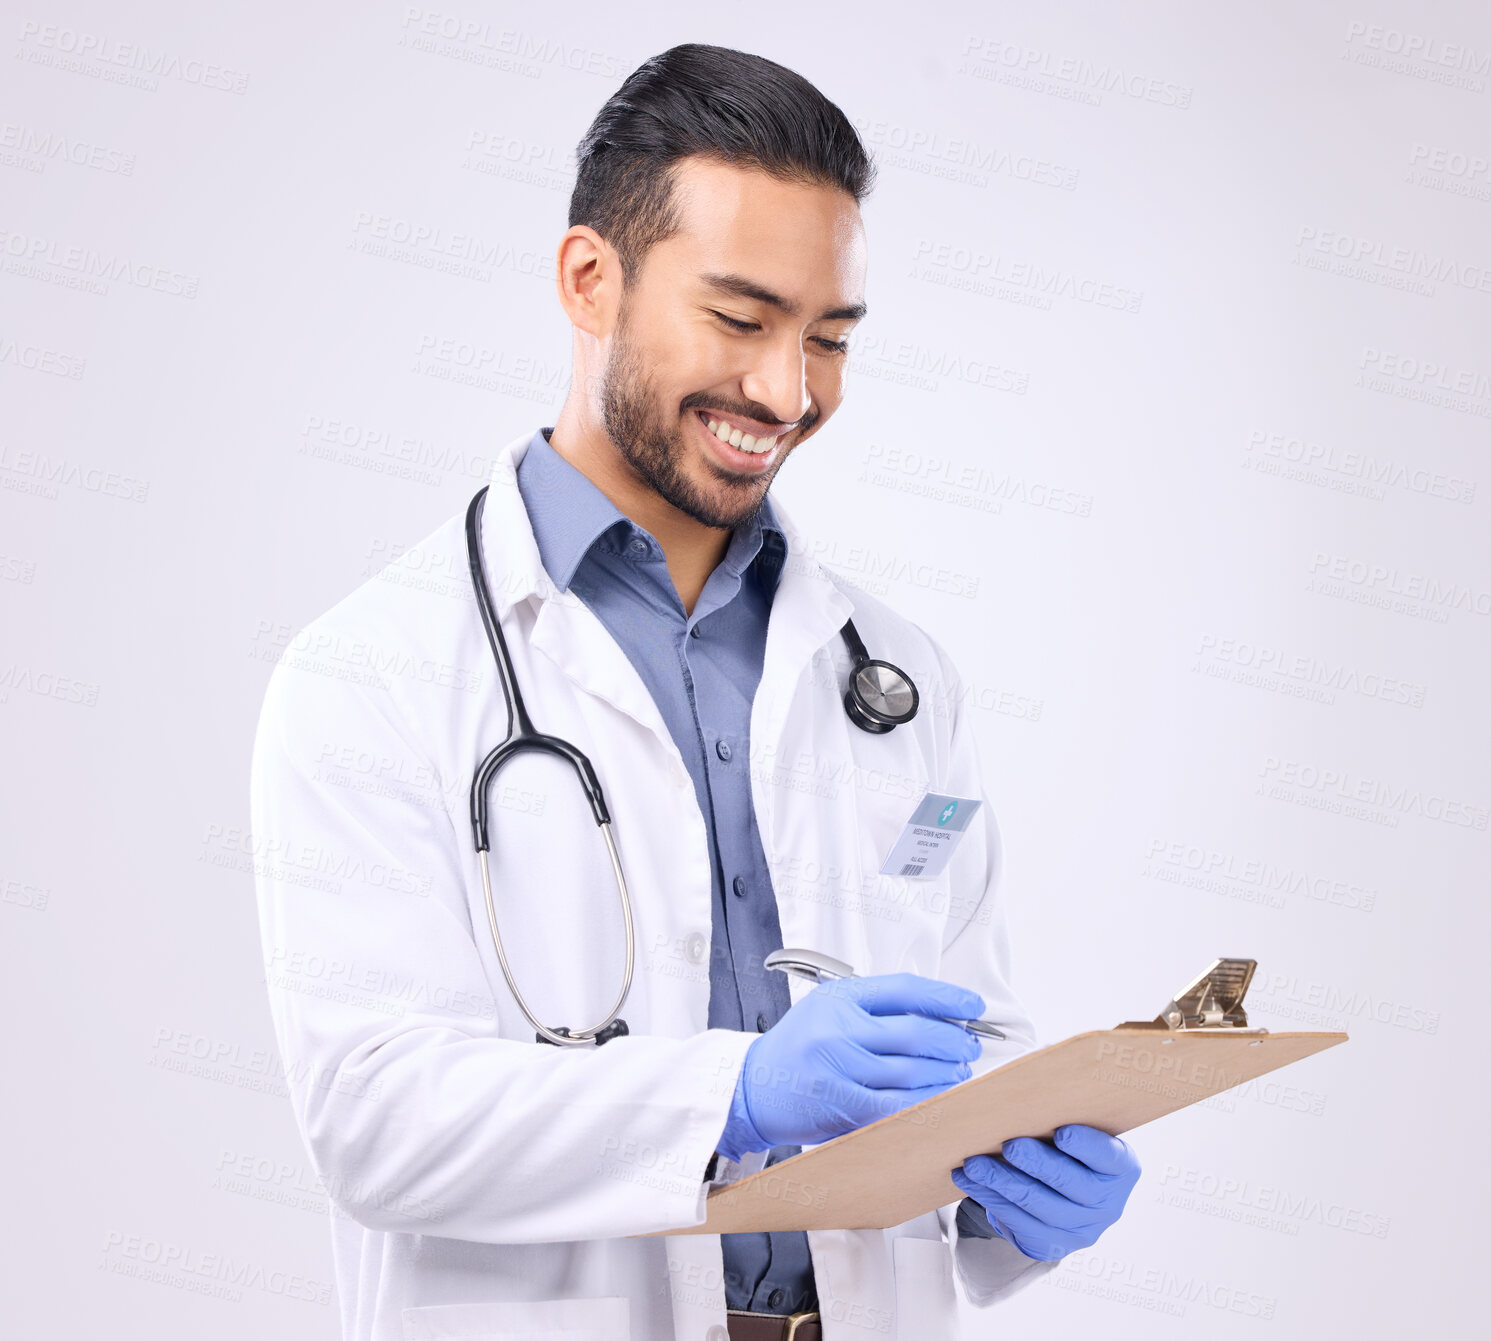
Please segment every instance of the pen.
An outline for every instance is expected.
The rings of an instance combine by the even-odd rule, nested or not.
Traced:
[[[860,977],[851,966],[828,955],[809,950],[797,949],[782,949],[769,953],[763,960],[763,967],[803,978],[816,984],[830,980]],[[1007,1036],[990,1021],[979,1019],[951,1019],[947,1022],[959,1025],[969,1032],[984,1037],[1003,1040]]]

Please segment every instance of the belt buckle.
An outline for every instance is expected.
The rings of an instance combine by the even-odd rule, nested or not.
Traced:
[[[789,1315],[776,1315],[783,1326],[781,1341],[795,1341],[799,1328],[806,1323],[821,1321],[820,1313],[816,1310],[796,1313]],[[729,1309],[726,1317],[735,1316],[763,1318],[771,1315],[753,1313],[748,1310],[737,1310]]]

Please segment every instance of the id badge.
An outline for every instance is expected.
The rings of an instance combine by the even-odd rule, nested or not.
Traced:
[[[951,797],[928,792],[918,804],[880,869],[880,874],[915,879],[930,879],[940,875],[981,804],[981,800]]]

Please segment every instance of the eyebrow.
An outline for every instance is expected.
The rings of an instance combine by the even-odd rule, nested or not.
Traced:
[[[733,274],[706,273],[702,278],[704,283],[716,291],[761,302],[794,317],[799,315],[799,305],[744,277]],[[829,309],[820,314],[819,320],[859,320],[867,314],[867,306],[861,302],[850,305]]]

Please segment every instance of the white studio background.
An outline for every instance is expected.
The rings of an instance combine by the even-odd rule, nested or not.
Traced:
[[[778,482],[824,555],[941,638],[971,683],[989,790],[1004,834],[1018,983],[1047,1041],[1151,1013],[1214,954],[1256,956],[1255,1023],[1350,1030],[1350,1044],[1134,1133],[1147,1170],[1126,1217],[1098,1244],[1004,1307],[966,1314],[966,1336],[1257,1337],[1463,1335],[1475,1328],[1486,1179],[1484,1038],[1491,589],[1491,16],[1483,3],[1010,5],[658,7],[584,3],[117,4],[5,0],[0,28],[0,723],[3,729],[6,1242],[8,1334],[324,1338],[337,1334],[326,1211],[276,1072],[254,900],[247,786],[252,735],[271,662],[302,626],[466,504],[496,446],[555,417],[571,348],[551,279],[579,135],[623,77],[648,55],[690,39],[749,49],[798,68],[847,110],[877,156],[868,300],[845,407]]]

